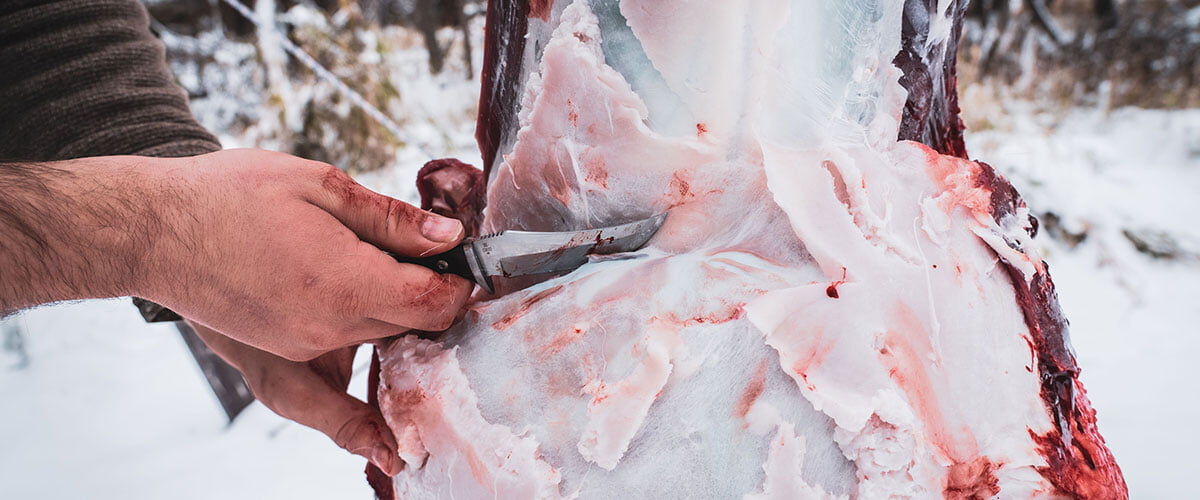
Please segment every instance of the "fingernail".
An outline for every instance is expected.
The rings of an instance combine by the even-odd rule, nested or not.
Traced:
[[[461,223],[457,219],[443,217],[433,214],[427,214],[421,225],[421,231],[424,237],[432,241],[441,242],[449,241],[457,237],[462,229]]]

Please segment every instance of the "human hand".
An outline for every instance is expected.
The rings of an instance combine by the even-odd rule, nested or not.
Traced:
[[[283,417],[324,433],[339,446],[352,453],[366,458],[390,476],[397,474],[404,466],[398,455],[398,445],[378,410],[346,393],[350,381],[356,346],[341,348],[305,362],[290,361],[231,339],[205,326],[189,321],[196,334],[215,352],[240,371],[256,398],[273,411]]]
[[[334,350],[413,329],[442,330],[450,325],[472,291],[472,284],[457,276],[439,274],[419,266],[398,263],[379,248],[403,255],[422,256],[447,251],[463,239],[462,224],[368,190],[332,166],[279,153],[254,150],[230,150],[189,158],[162,160],[153,177],[181,203],[174,211],[164,208],[164,225],[169,228],[148,253],[149,268],[137,293],[236,340],[293,361],[307,361]]]

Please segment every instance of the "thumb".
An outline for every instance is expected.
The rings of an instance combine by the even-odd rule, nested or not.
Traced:
[[[408,256],[425,256],[447,251],[459,243],[464,235],[463,225],[457,220],[433,214],[396,199],[374,192],[359,184],[342,171],[330,166],[323,174],[321,188],[312,201],[315,205],[331,214],[360,238],[385,250]]]
[[[188,321],[195,331],[208,346],[241,371],[256,399],[281,416],[325,434],[339,446],[370,461],[390,476],[398,473],[404,467],[398,452],[397,441],[378,410],[346,393],[340,380],[328,377],[311,363],[292,362],[256,348],[237,342],[201,325]],[[332,353],[317,359],[330,360],[341,354]],[[348,364],[352,363],[352,353],[349,359],[342,358]]]
[[[398,452],[397,441],[378,410],[329,384],[313,371],[302,369],[290,370],[279,368],[272,371],[269,381],[257,380],[251,383],[256,396],[271,409],[282,416],[325,434],[340,447],[352,453],[366,458],[390,476],[397,474],[404,467]],[[300,367],[302,363],[291,363],[291,366]]]
[[[394,437],[379,413],[360,401],[353,401],[361,406],[355,414],[349,416],[335,432],[328,432],[332,429],[319,429],[332,438],[336,444],[351,453],[364,457],[389,476],[397,475],[404,466],[397,450],[398,446]]]

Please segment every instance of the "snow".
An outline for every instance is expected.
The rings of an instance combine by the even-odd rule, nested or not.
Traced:
[[[0,444],[0,498],[180,499],[371,498],[362,471],[364,460],[340,451],[326,436],[280,418],[256,402],[230,427],[173,325],[165,324],[146,325],[127,299],[64,304],[27,311],[6,321],[0,332],[15,325],[22,331],[29,362],[25,368],[14,368],[19,356],[5,350],[0,358]],[[351,386],[364,393],[366,380],[356,380]]]

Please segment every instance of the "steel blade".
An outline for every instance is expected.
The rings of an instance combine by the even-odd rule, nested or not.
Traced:
[[[649,241],[661,226],[666,217],[665,213],[650,218],[615,226],[574,231],[558,232],[507,231],[491,236],[478,239],[471,243],[481,272],[488,277],[497,276],[510,277],[571,271],[587,263],[589,255],[621,253],[639,249]]]

